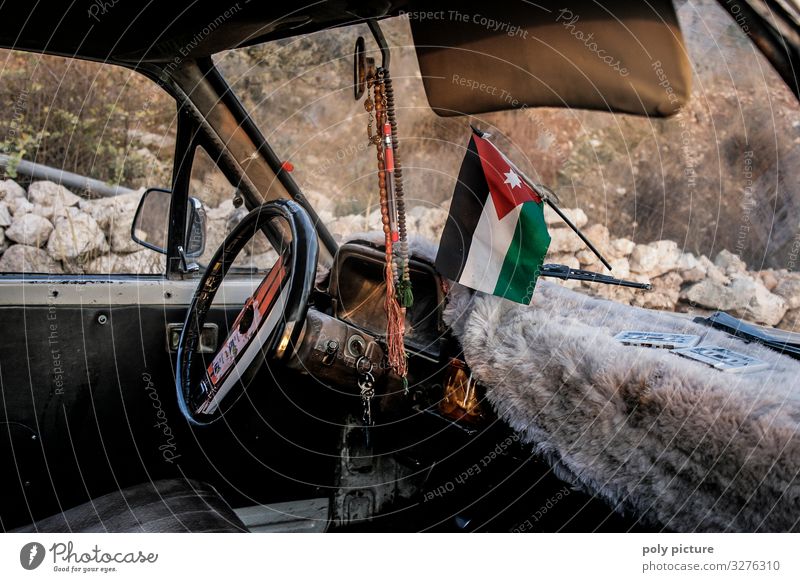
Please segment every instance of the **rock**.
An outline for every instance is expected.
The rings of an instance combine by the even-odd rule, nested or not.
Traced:
[[[24,188],[11,179],[8,179],[0,181],[0,200],[10,201],[10,200],[18,198],[26,198],[26,192]]]
[[[0,228],[0,253],[1,253],[6,250],[9,246],[10,245],[10,241],[5,237],[5,229],[1,227]]]
[[[8,204],[9,208],[14,215],[19,215],[31,212],[35,209],[34,205],[25,198],[13,198]]]
[[[339,236],[341,240],[355,233],[367,231],[368,229],[367,221],[363,215],[345,215],[337,218],[335,221],[328,225],[328,227],[332,233]]]
[[[673,311],[679,299],[680,291],[682,282],[682,278],[678,273],[673,271],[650,280],[654,288],[650,291],[643,291],[636,294],[632,304],[646,308]]]
[[[242,260],[241,266],[244,266],[257,269],[262,272],[267,270],[274,266],[278,258],[278,254],[273,250],[271,249],[263,253],[257,254],[252,254],[245,257]]]
[[[28,188],[28,198],[30,202],[44,206],[76,206],[82,199],[59,184],[49,181],[37,181],[30,184]]]
[[[627,305],[631,305],[637,293],[642,292],[629,288],[593,283],[585,283],[584,285],[591,295],[618,302]]]
[[[229,231],[228,226],[229,221],[227,217],[223,217],[212,220],[207,220],[206,227],[206,243],[203,255],[193,260],[202,263],[208,263],[211,259],[216,251],[221,245]]]
[[[647,273],[656,269],[659,257],[656,249],[650,245],[646,245],[636,244],[630,256],[630,267],[633,272],[642,273]]]
[[[724,271],[717,266],[704,255],[702,255],[698,260],[700,267],[705,270],[705,275],[713,281],[726,285],[730,283],[730,277],[727,276]]]
[[[148,249],[144,249],[135,252],[122,255],[111,253],[98,257],[87,262],[82,265],[82,271],[87,273],[104,274],[112,274],[117,273],[126,274],[130,273],[147,274],[157,274],[165,272],[166,256]],[[78,265],[71,265],[77,269]]]
[[[636,245],[630,256],[630,263],[631,271],[637,273],[650,275],[652,277],[656,277],[675,269],[677,266],[681,253],[676,242],[667,240],[662,240],[644,245]]]
[[[724,271],[727,276],[731,277],[737,274],[745,273],[747,269],[743,260],[738,256],[726,250],[722,250],[717,256],[714,261],[715,265]]]
[[[431,241],[438,241],[440,238],[448,217],[448,211],[444,209],[432,207],[427,207],[422,215],[418,217],[410,227],[409,230]],[[380,225],[380,217],[377,224]]]
[[[211,208],[207,209],[207,218],[210,220],[226,219],[235,209],[233,203],[231,199],[227,199],[222,201],[219,206],[215,208]]]
[[[699,260],[691,253],[682,253],[677,262],[676,268],[684,282],[697,282],[705,278],[708,270],[706,265]]]
[[[7,204],[4,202],[0,202],[0,227],[4,228],[10,226],[12,222],[11,212],[10,211]]]
[[[58,218],[47,245],[48,252],[55,260],[87,260],[108,251],[109,247],[103,232],[93,217],[84,212],[80,212],[76,215]]]
[[[572,230],[568,229],[551,229],[549,232],[551,239],[549,250],[554,253],[573,253],[583,249],[585,245],[581,240]]]
[[[579,228],[585,226],[588,222],[588,217],[582,209],[577,208],[575,209],[561,209],[568,218]],[[544,206],[544,217],[547,225],[557,227],[562,226],[566,227],[566,224],[560,216],[546,204]]]
[[[36,214],[24,214],[15,217],[10,227],[6,229],[5,234],[9,239],[21,244],[39,247],[43,246],[47,241],[53,230],[53,224],[45,218]]]
[[[726,311],[732,315],[767,325],[775,325],[780,322],[786,311],[786,304],[783,298],[769,292],[761,282],[746,276],[734,278],[728,286],[709,278],[695,284],[686,290],[681,296],[689,301],[693,305]]]
[[[785,300],[788,309],[792,310],[800,308],[800,275],[792,274],[783,277],[776,285],[773,289],[773,293],[781,297]]]
[[[622,257],[626,257],[630,255],[634,249],[636,245],[634,242],[626,238],[613,239],[610,244],[612,250],[617,256]]]
[[[576,259],[578,260],[581,266],[585,267],[593,267],[601,264],[599,258],[591,251],[587,249],[582,249],[575,254]]]
[[[142,249],[143,247],[131,238],[131,228],[135,215],[136,207],[128,206],[113,215],[108,222],[107,231],[106,230],[112,251],[118,253],[131,253]]]
[[[140,199],[145,189],[141,189],[132,192],[116,196],[92,200],[81,200],[79,204],[79,208],[93,217],[103,231],[110,237],[110,226],[113,218],[118,214],[128,212],[134,215]]]
[[[611,259],[609,262],[612,268],[611,275],[617,278],[624,279],[630,277],[630,264],[627,258],[621,257],[623,258]]]
[[[786,312],[777,327],[781,329],[796,332],[800,332],[800,309],[791,309]]]
[[[10,247],[4,252],[0,258],[0,272],[23,273],[62,273],[63,270],[60,264],[52,259],[44,250],[32,246],[17,244]]]
[[[550,263],[559,264],[567,266],[573,269],[580,269],[580,263],[578,259],[573,255],[567,254],[562,255],[548,256],[545,262]]]
[[[773,292],[779,281],[778,278],[773,270],[769,269],[758,272],[760,279],[767,289]]]
[[[28,211],[31,213],[46,218],[52,222],[58,217],[71,215],[74,216],[81,211],[76,207],[59,205],[55,206],[43,206],[36,204]]]

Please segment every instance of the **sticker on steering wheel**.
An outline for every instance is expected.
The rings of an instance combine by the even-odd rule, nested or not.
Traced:
[[[270,333],[277,323],[281,310],[272,308],[275,304],[285,300],[284,293],[279,294],[287,272],[280,257],[271,270],[248,299],[232,325],[232,330],[207,369],[207,376],[200,384],[207,397],[197,409],[198,414],[211,414],[216,410],[221,399],[227,394],[244,371],[250,364]]]

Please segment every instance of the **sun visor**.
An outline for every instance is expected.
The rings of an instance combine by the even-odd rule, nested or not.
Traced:
[[[688,100],[691,87],[691,69],[673,5],[669,0],[621,3],[569,2],[527,2],[502,0],[482,3],[473,8],[414,11],[403,14],[410,22],[424,86],[430,106],[442,117],[539,106],[592,109],[652,116],[668,116],[676,113]]]

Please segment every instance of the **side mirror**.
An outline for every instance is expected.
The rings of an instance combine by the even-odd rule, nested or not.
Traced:
[[[172,195],[171,191],[157,188],[150,188],[145,191],[139,203],[131,228],[131,239],[145,247],[161,253],[166,253],[170,207]],[[206,230],[206,213],[202,204],[197,198],[190,198],[187,210],[187,228],[184,247],[186,258],[193,258],[201,256],[205,252]]]

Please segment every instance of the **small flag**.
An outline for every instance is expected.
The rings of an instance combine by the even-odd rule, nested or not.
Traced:
[[[550,237],[544,220],[542,199],[521,176],[521,172],[491,143],[476,132],[471,137],[454,192],[447,221],[440,242],[435,264],[441,274],[468,287],[528,305],[532,298],[537,278],[550,243]]]

